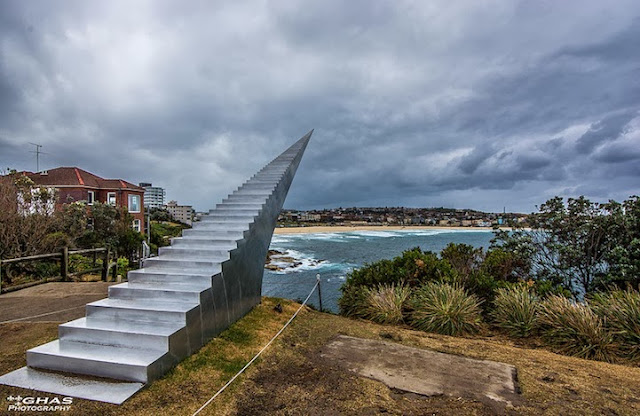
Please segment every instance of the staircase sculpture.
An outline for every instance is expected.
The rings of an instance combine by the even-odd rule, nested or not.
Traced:
[[[264,263],[277,218],[312,132],[310,131],[220,203],[190,229],[183,230],[183,237],[172,239],[171,246],[160,248],[158,256],[145,260],[143,268],[128,272],[128,282],[109,287],[109,298],[86,304],[86,317],[59,325],[59,339],[27,351],[27,366],[1,377],[0,383],[70,396],[116,403],[121,403],[145,385],[158,378],[247,313],[260,302]],[[117,380],[122,383],[86,379],[73,375],[94,376]]]

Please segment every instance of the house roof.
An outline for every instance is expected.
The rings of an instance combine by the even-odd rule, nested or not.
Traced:
[[[106,189],[127,189],[144,192],[144,189],[121,179],[105,179],[77,167],[61,167],[37,173],[27,172],[23,174],[27,176],[37,185],[48,186],[67,186]]]

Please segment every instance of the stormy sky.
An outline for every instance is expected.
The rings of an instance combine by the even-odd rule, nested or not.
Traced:
[[[304,209],[345,206],[435,206],[528,212],[552,196],[586,196],[596,201],[621,200],[640,191],[640,1],[592,1],[330,1],[46,1],[0,0],[0,167],[35,171],[34,143],[42,144],[41,169],[74,165],[101,176],[164,186],[168,197],[205,211],[310,129],[316,129],[284,207]]]

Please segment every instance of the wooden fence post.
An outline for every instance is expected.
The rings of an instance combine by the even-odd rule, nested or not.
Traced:
[[[106,247],[104,256],[103,260],[102,271],[102,275],[101,277],[103,281],[107,282],[108,276],[109,267],[109,263],[110,251],[108,247]]]
[[[68,281],[68,268],[69,262],[68,247],[63,247],[62,251],[61,252],[62,256],[61,261],[61,273],[62,281]]]
[[[2,262],[0,259],[0,295],[2,292]]]

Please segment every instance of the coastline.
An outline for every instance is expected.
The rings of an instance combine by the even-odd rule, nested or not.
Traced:
[[[396,231],[419,230],[454,230],[458,231],[462,230],[466,230],[470,231],[475,230],[492,231],[493,227],[470,227],[438,226],[363,226],[359,225],[355,226],[348,226],[343,225],[339,226],[319,226],[297,227],[276,227],[273,234],[299,234],[332,233],[362,231]]]

